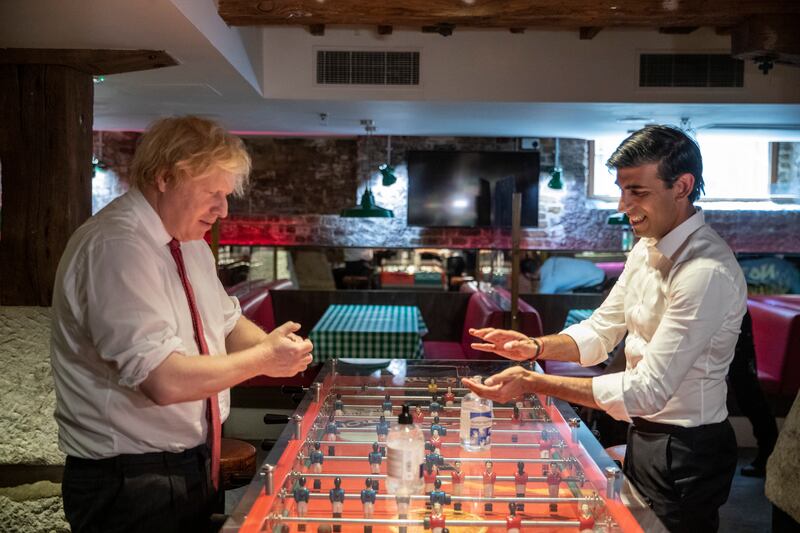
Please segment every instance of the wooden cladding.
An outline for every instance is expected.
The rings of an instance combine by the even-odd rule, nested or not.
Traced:
[[[483,28],[513,28],[536,27],[571,29],[598,27],[622,27],[679,28],[683,29],[703,26],[726,27],[735,25],[754,15],[775,15],[800,14],[800,3],[796,0],[707,0],[702,2],[654,0],[500,0],[340,0],[325,2],[314,0],[219,0],[218,9],[222,18],[230,25],[333,25],[435,27],[444,24]]]

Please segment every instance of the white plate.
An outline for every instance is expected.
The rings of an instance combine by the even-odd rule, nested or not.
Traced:
[[[370,359],[344,358],[340,358],[337,360],[351,365],[364,366],[374,366],[385,365],[391,362],[393,359]]]

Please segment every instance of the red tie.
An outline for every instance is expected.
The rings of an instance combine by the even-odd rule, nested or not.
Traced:
[[[173,239],[169,244],[169,248],[176,263],[178,271],[189,305],[196,342],[201,354],[209,355],[208,347],[204,337],[202,321],[196,305],[194,294],[186,272],[179,240]],[[214,488],[219,490],[221,435],[221,421],[217,394],[208,397],[206,415],[208,422],[208,432],[207,439],[211,452],[211,477]]]

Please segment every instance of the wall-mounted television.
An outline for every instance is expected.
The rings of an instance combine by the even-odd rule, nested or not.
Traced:
[[[538,190],[540,161],[538,152],[467,152],[445,151],[408,151],[407,156],[409,184],[407,225],[412,226],[441,227],[510,227],[512,218],[512,193],[518,192],[522,193],[522,208],[521,219],[523,227],[536,227],[538,223]]]

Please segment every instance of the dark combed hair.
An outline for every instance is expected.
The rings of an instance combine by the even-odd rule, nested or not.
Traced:
[[[649,125],[635,132],[625,139],[609,158],[605,165],[610,169],[629,168],[654,163],[658,163],[658,177],[666,183],[667,188],[671,188],[680,175],[690,172],[694,177],[694,187],[689,196],[690,202],[694,203],[704,191],[702,156],[698,144],[678,127],[659,125]]]

